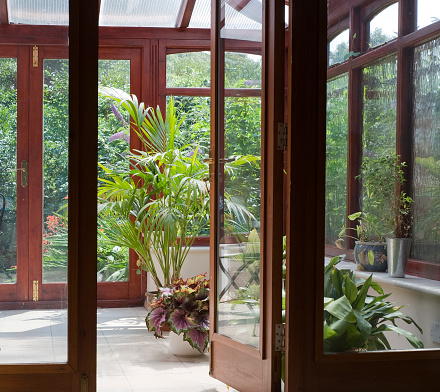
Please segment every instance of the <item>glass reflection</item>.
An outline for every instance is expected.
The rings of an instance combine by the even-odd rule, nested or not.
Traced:
[[[327,83],[327,110],[326,145],[326,204],[325,227],[325,243],[333,245],[338,238],[339,233],[345,224],[346,212],[347,168],[347,149],[348,127],[348,73]]]
[[[254,347],[259,347],[260,317],[260,244],[261,175],[260,170],[261,142],[261,56],[239,53],[225,52],[225,67],[224,130],[220,137],[221,155],[220,170],[220,212],[218,278],[217,286],[218,306],[217,332]],[[257,31],[248,32],[254,39],[258,39]],[[233,89],[238,96],[229,96],[228,89]]]

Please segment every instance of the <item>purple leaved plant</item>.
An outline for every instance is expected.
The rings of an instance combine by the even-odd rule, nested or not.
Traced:
[[[168,326],[171,331],[179,335],[183,333],[183,339],[200,352],[204,352],[207,348],[209,339],[209,282],[206,278],[206,274],[202,274],[186,280],[186,281],[181,278],[173,281],[170,287],[165,287],[159,288],[159,292],[157,298],[150,303],[146,319],[146,323],[148,330],[154,332],[156,338],[163,338],[163,329]]]

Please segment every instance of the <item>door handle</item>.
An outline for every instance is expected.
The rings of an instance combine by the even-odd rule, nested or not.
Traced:
[[[23,187],[27,187],[28,185],[29,179],[28,166],[28,162],[25,160],[24,159],[21,163],[21,168],[13,169],[13,171],[21,171],[21,186]]]

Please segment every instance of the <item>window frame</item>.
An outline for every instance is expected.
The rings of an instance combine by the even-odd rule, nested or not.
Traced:
[[[417,30],[416,20],[417,0],[399,0],[399,20],[398,37],[377,47],[369,48],[366,42],[369,38],[368,25],[372,17],[396,1],[384,0],[359,0],[350,2],[333,0],[329,5],[327,37],[330,39],[348,23],[350,37],[354,37],[350,42],[350,51],[361,52],[357,57],[352,56],[345,62],[333,65],[327,68],[327,81],[345,73],[349,74],[348,135],[347,202],[347,215],[359,211],[359,204],[361,189],[359,182],[354,179],[359,173],[362,156],[362,69],[393,54],[397,54],[398,69],[397,76],[396,151],[408,165],[405,171],[407,181],[406,192],[411,194],[412,156],[412,98],[412,83],[413,49],[417,46],[440,37],[440,21],[434,23],[421,29]],[[440,263],[409,258],[407,269],[408,274],[434,280],[440,280]],[[349,239],[347,243],[347,248],[343,252],[333,246],[326,244],[324,253],[328,256],[334,256],[347,252],[347,258],[353,261],[353,256],[347,250],[353,249],[355,240]],[[346,218],[346,227],[354,227],[353,223]]]

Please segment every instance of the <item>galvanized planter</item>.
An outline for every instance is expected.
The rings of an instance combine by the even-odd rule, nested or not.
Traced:
[[[395,278],[405,278],[405,273],[406,267],[410,252],[412,242],[411,238],[386,238],[387,247],[388,269],[388,276]]]

